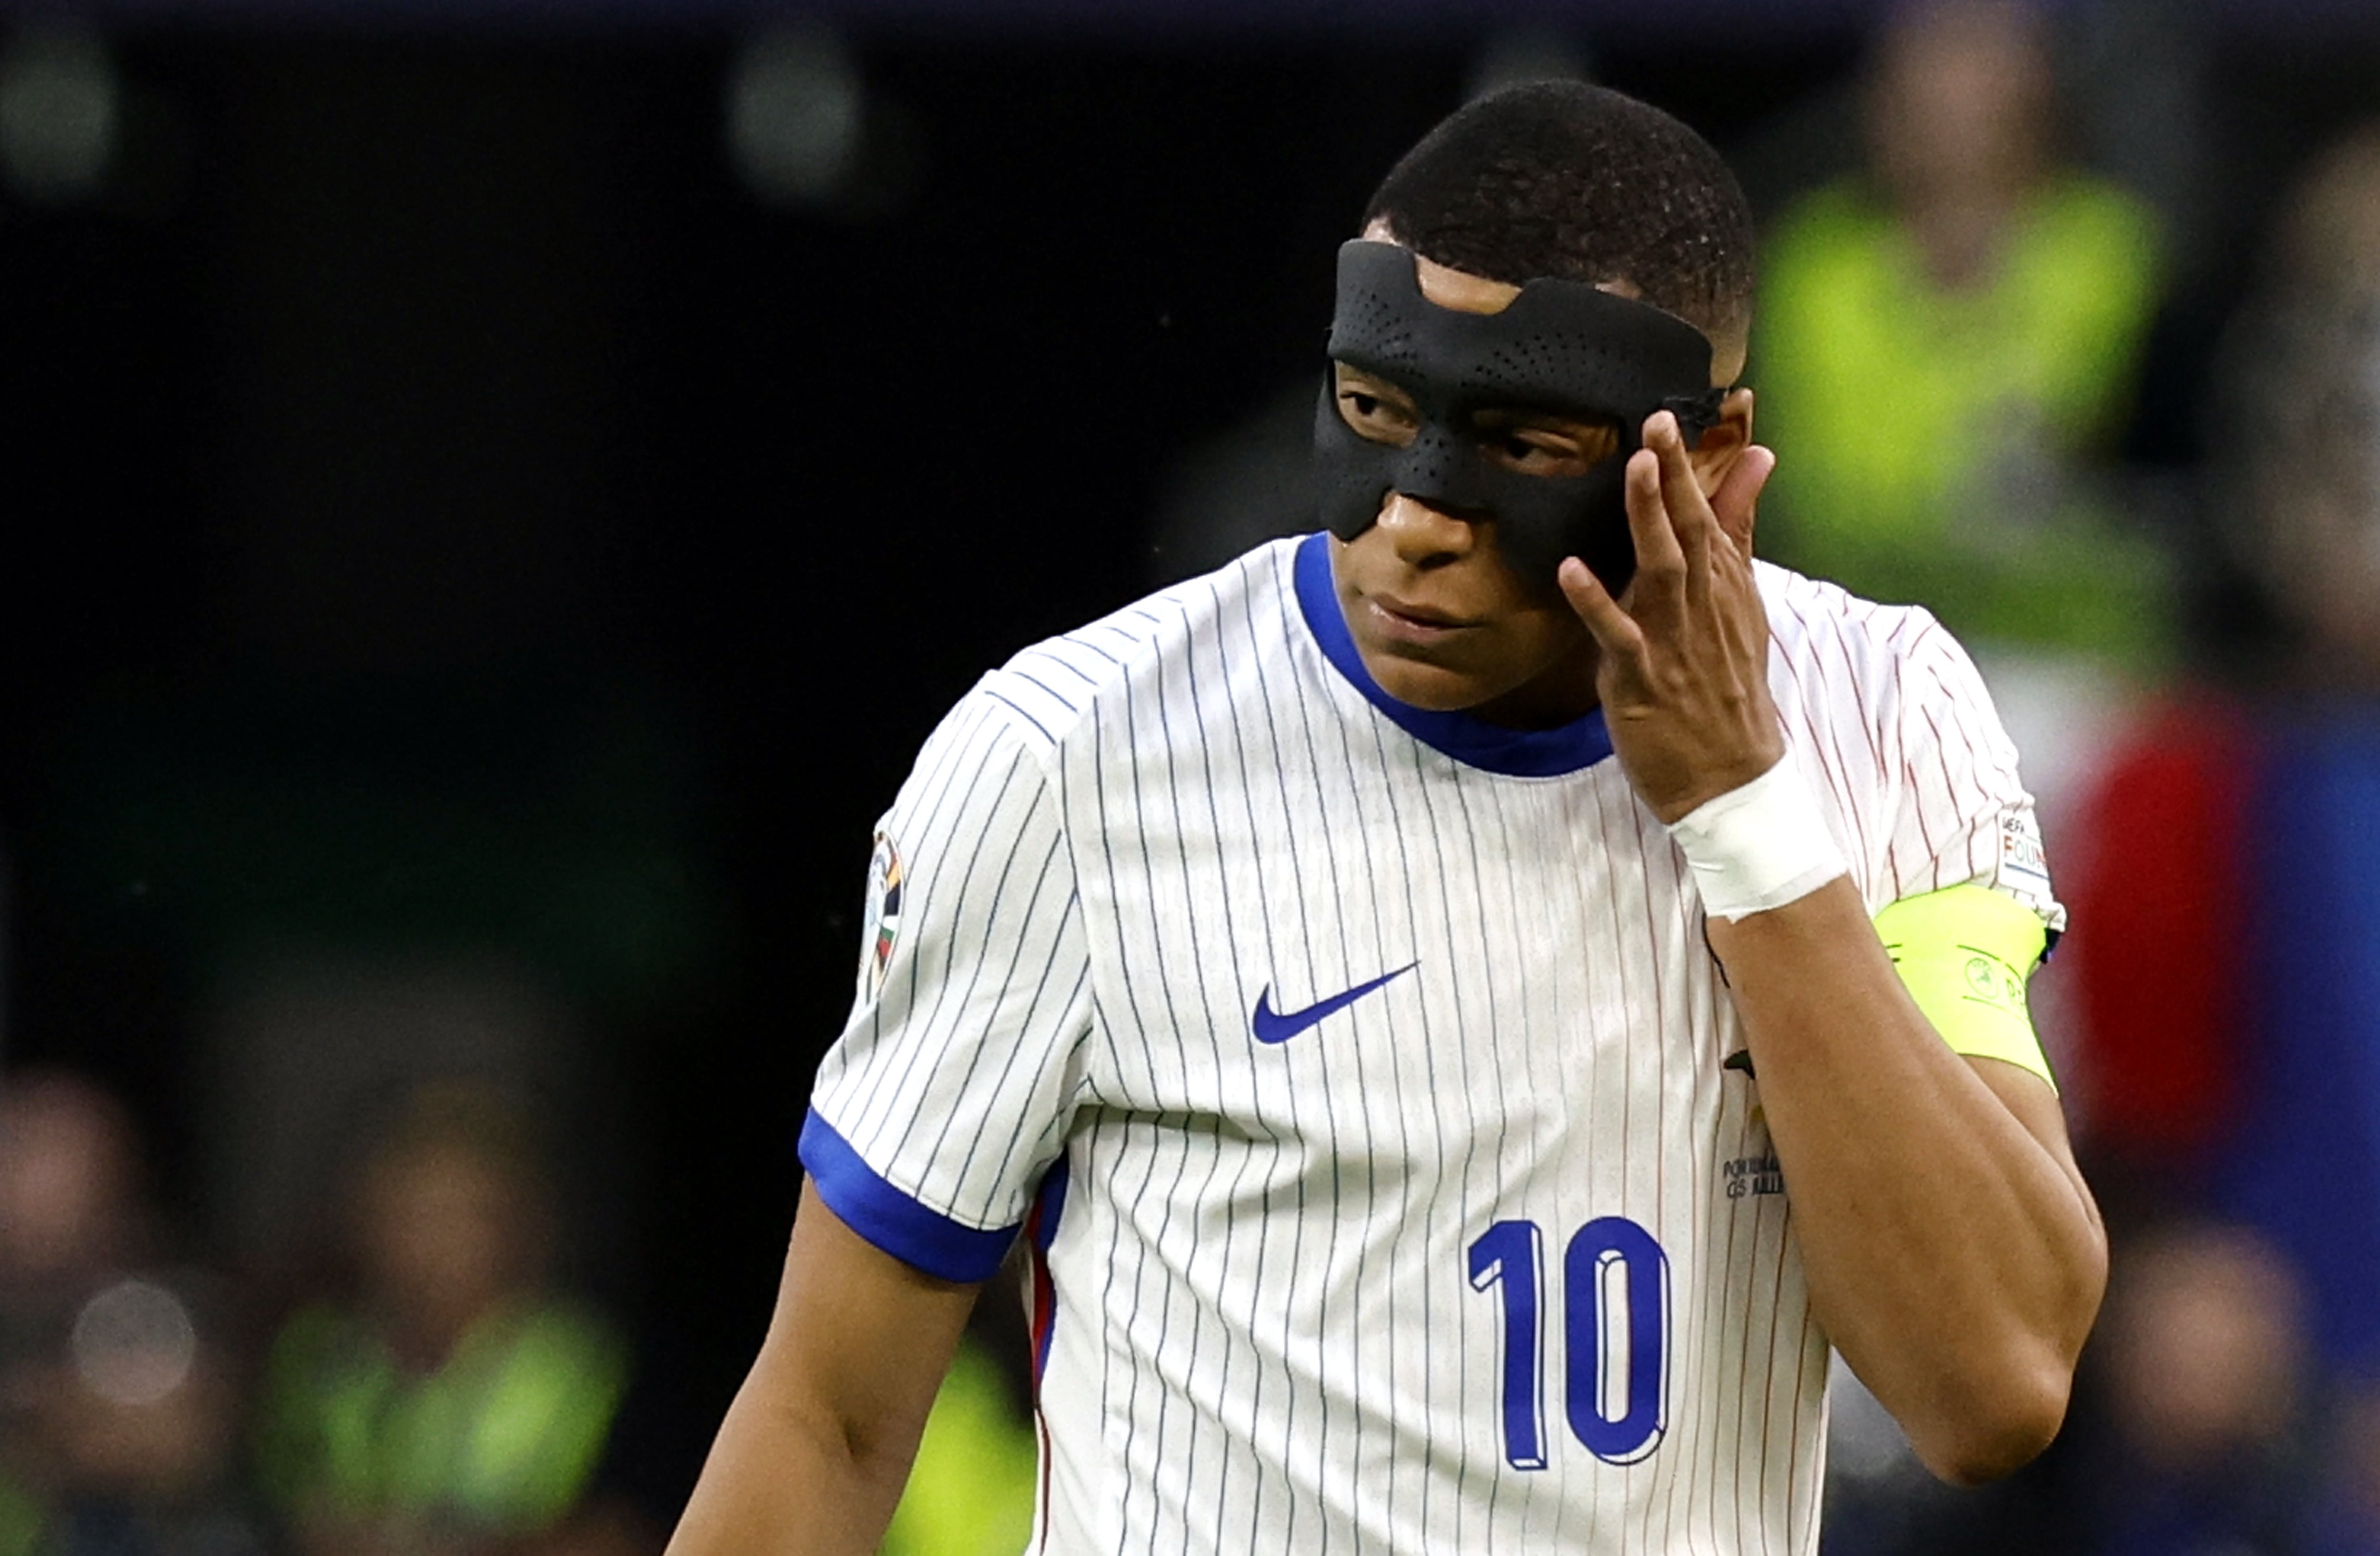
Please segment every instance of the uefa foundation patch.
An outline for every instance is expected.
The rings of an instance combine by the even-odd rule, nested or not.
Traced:
[[[903,868],[898,850],[890,836],[880,829],[875,834],[867,888],[866,925],[860,977],[863,995],[871,999],[881,991],[897,942],[902,910]]]
[[[2029,809],[2002,816],[1998,881],[2045,896],[2051,890],[2046,853],[2035,816]]]

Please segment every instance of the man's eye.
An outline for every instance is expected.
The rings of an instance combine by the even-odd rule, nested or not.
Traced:
[[[1544,436],[1514,432],[1496,435],[1490,441],[1490,446],[1509,463],[1525,468],[1540,468],[1558,463],[1584,463],[1577,451],[1570,444]]]
[[[1581,474],[1619,451],[1617,430],[1594,425],[1561,431],[1524,426],[1486,429],[1482,445],[1501,463],[1527,473],[1565,476]]]
[[[1342,387],[1336,395],[1343,419],[1354,432],[1370,441],[1403,447],[1414,436],[1414,419],[1410,411],[1378,394],[1353,387]]]

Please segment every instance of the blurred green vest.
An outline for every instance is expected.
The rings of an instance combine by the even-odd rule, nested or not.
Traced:
[[[995,1364],[972,1339],[963,1339],[929,1417],[907,1484],[880,1550],[880,1556],[1019,1556],[1031,1538],[1038,1484],[1038,1457],[1034,1428],[1019,1416]]]
[[[377,1331],[350,1313],[323,1307],[303,1310],[289,1321],[273,1344],[260,1405],[260,1469],[268,1493],[279,1513],[516,1535],[541,1529],[570,1510],[585,1490],[612,1426],[625,1385],[625,1355],[608,1328],[588,1315],[557,1305],[499,1309],[474,1323],[442,1367],[427,1375],[405,1373]]]
[[[2046,182],[2022,212],[1988,282],[1955,292],[1938,288],[1895,214],[1857,181],[1813,194],[1782,222],[1767,247],[1753,368],[1758,436],[1779,452],[1763,524],[1764,552],[1879,600],[1923,602],[1961,635],[2134,662],[2157,657],[2167,635],[2168,566],[2160,549],[2126,527],[2088,468],[2130,408],[2134,374],[2163,282],[2154,217],[2137,199],[2096,179],[2070,175]]]

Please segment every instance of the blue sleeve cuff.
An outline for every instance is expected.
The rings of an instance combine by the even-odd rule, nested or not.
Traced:
[[[925,1206],[879,1174],[814,1108],[808,1112],[799,1138],[798,1156],[823,1200],[852,1229],[876,1247],[926,1273],[953,1282],[972,1283],[987,1280],[996,1272],[1018,1234],[1017,1226],[986,1230],[970,1227]]]

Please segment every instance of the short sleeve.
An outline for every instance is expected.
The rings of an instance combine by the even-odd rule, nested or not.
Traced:
[[[1897,797],[1885,862],[1884,903],[1972,883],[2002,892],[2035,911],[2052,934],[2063,929],[2066,912],[2055,897],[2032,796],[2020,781],[2017,754],[1973,660],[1946,629],[1928,618],[1901,663],[1897,724]]]
[[[978,688],[932,735],[879,830],[869,873],[857,997],[844,1030],[821,1064],[800,1144],[801,1160],[825,1203],[869,1242],[927,1273],[955,1282],[988,1279],[1002,1259],[1043,1174],[1061,1154],[1090,1018],[1088,956],[1058,797],[1050,785],[1045,744],[1006,707]]]

